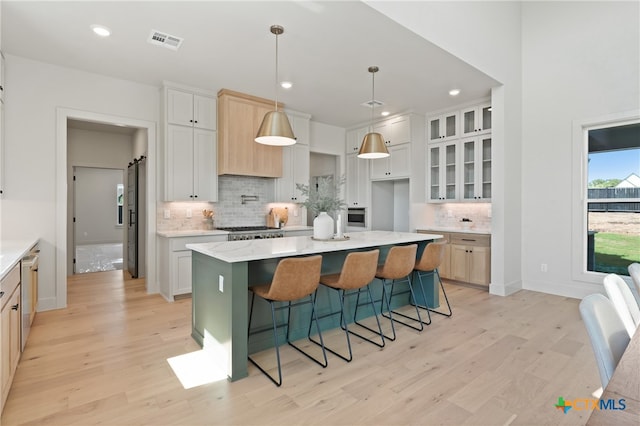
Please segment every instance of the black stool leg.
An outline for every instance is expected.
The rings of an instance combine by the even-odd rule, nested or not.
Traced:
[[[282,377],[280,356],[279,349],[279,345],[277,337],[277,326],[275,313],[274,302],[269,300],[269,305],[270,303],[273,325],[273,332],[274,342],[276,353],[277,362],[278,370],[278,379],[277,381],[250,356],[248,356],[248,360],[254,365],[274,383],[278,387],[282,385]],[[253,299],[256,297],[254,292],[252,299],[251,307],[250,318],[252,317],[253,307]],[[251,323],[249,323],[249,331],[250,329]]]
[[[396,284],[396,280],[391,280],[391,293],[388,299],[388,307],[389,317],[383,313],[381,314],[392,321],[396,321],[400,324],[404,325],[417,331],[424,331],[424,323],[422,320],[419,309],[418,309],[414,291],[411,280],[409,275],[402,280],[407,282],[411,299],[410,298],[410,303],[415,307],[416,311],[417,318],[402,313],[394,310],[392,311],[390,307],[390,302],[394,294],[393,292]],[[414,326],[410,324],[392,317],[392,313],[404,318],[417,322],[420,326]],[[383,292],[387,293],[386,292],[386,279],[383,283]]]
[[[448,317],[452,317],[452,310],[445,290],[437,268],[433,271],[428,272],[416,271],[420,282],[420,284],[425,302],[425,306],[419,306],[420,308],[425,309],[428,313],[431,312]],[[426,296],[424,293],[424,287],[422,281],[422,276],[428,274],[435,274],[439,282],[440,287],[442,290],[448,309],[448,313],[434,309],[430,308],[426,305]]]

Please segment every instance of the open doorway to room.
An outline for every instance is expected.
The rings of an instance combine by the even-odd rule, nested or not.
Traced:
[[[123,253],[124,231],[123,223],[124,195],[124,170],[92,167],[73,167],[73,173],[74,207],[73,211],[74,241],[74,274],[116,270],[123,270]]]
[[[339,170],[340,170],[339,163],[339,156],[312,152],[310,154],[310,169],[309,183],[310,187],[314,187],[320,177],[332,177],[333,181],[336,182],[340,179]],[[309,226],[313,226],[313,221],[315,217],[312,212],[308,211],[307,214],[307,220],[306,224]],[[344,188],[342,188],[342,198],[344,198]]]

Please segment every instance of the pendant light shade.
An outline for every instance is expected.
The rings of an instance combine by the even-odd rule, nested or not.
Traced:
[[[270,26],[270,32],[276,36],[275,81],[275,91],[276,91],[274,111],[268,112],[264,117],[255,139],[257,143],[276,146],[286,146],[295,144],[296,140],[287,116],[285,113],[278,111],[277,89],[278,73],[278,36],[284,32],[284,27],[277,25]]]
[[[373,132],[373,122],[375,103],[375,73],[380,69],[376,66],[372,66],[367,69],[372,75],[372,99],[371,106],[372,110],[371,115],[371,132],[366,134],[362,142],[358,155],[359,158],[370,159],[376,159],[388,157],[390,156],[383,137],[380,133]]]

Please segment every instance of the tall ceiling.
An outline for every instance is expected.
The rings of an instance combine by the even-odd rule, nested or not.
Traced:
[[[490,88],[498,84],[495,80],[415,34],[359,1],[253,1],[144,1],[140,2],[118,1],[2,1],[2,50],[7,54],[156,86],[164,80],[215,91],[225,88],[271,99],[275,98],[275,36],[268,30],[273,23],[283,26],[285,31],[279,38],[279,80],[293,81],[293,89],[278,88],[278,99],[291,109],[310,113],[313,120],[347,128],[370,120],[371,110],[360,104],[371,100],[372,79],[367,67],[377,65],[380,69],[375,78],[375,98],[385,105],[375,109],[376,115],[386,109],[392,114],[410,111],[423,114],[490,96]],[[185,39],[177,52],[147,42],[152,29]],[[89,29],[92,24],[105,25],[113,31],[109,38],[99,38]],[[447,92],[455,87],[462,91],[457,97],[451,97]]]

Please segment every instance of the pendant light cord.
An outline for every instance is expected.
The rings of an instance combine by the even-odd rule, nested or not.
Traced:
[[[276,33],[276,45],[275,72],[275,108],[274,106],[276,113],[278,110],[278,34]]]
[[[373,126],[374,115],[375,101],[375,71],[372,71],[372,96],[371,115],[371,131],[372,133],[374,129]]]

